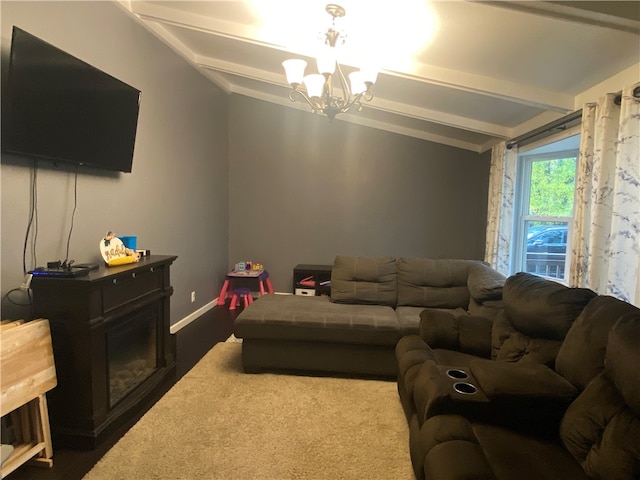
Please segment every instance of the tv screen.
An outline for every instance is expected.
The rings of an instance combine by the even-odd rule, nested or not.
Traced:
[[[57,48],[14,26],[13,30],[9,69],[7,115],[4,124],[2,143],[3,150],[10,153],[68,163],[131,173],[139,109],[140,91]]]

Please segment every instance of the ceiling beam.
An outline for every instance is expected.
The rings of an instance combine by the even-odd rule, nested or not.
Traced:
[[[574,100],[572,96],[548,90],[525,86],[493,77],[489,77],[425,64],[416,64],[412,71],[400,71],[384,70],[385,74],[421,82],[492,97],[538,108],[547,109],[561,113],[572,111]],[[279,45],[259,40],[260,30],[251,26],[184,12],[160,5],[140,1],[132,4],[133,12],[145,21],[152,21],[231,39],[250,45],[265,47],[302,56],[312,57],[311,52],[288,50]]]
[[[416,107],[412,105],[383,99],[376,97],[373,103],[367,104],[367,108],[370,108],[385,112],[449,126],[487,135],[496,136],[503,138],[510,138],[512,131],[504,126],[498,125],[440,111]],[[284,87],[283,75],[209,57],[195,56],[194,61],[200,67],[270,84]]]
[[[211,17],[195,14],[163,5],[158,2],[152,4],[144,1],[136,1],[132,2],[131,9],[133,13],[143,20],[151,20],[157,22],[192,30],[220,36],[236,40],[264,46],[272,46],[271,44],[259,40],[261,30],[253,26],[235,22],[231,22]]]
[[[603,82],[577,96],[493,77],[427,64],[415,63],[409,67],[396,70],[383,70],[384,75],[428,85],[434,85],[455,91],[471,93],[543,110],[541,114],[512,128],[502,125],[377,97],[366,108],[386,113],[381,120],[352,113],[341,114],[339,118],[345,121],[445,144],[481,153],[502,139],[509,139],[575,110],[577,105],[586,101],[598,91],[609,87],[609,83]],[[262,32],[248,17],[241,22],[225,20],[172,8],[170,3],[135,0],[115,0],[147,29],[190,63],[197,67],[199,72],[229,93],[238,93],[292,108],[309,111],[305,103],[291,103],[286,95],[276,95],[277,90],[266,85],[288,88],[283,74],[275,72],[279,57],[285,58],[283,52],[312,59],[313,54],[298,47],[288,49],[262,36]],[[589,8],[572,5],[588,2],[515,1],[485,1],[467,0],[474,3],[510,9],[567,21],[576,22],[640,34],[640,21],[636,18],[627,18],[623,15],[607,14],[608,7]],[[240,42],[239,51],[244,55],[272,55],[275,60],[273,69],[264,70],[230,60],[223,60],[196,53],[187,40],[181,41],[178,28]],[[453,138],[454,131],[449,128],[486,136],[482,137],[462,134],[459,138]],[[638,64],[615,76],[634,76]],[[392,124],[391,116],[401,116],[414,120]],[[449,127],[436,134],[434,124]],[[255,85],[247,81],[234,81],[233,76],[254,81]],[[424,130],[415,120],[424,122]],[[265,92],[258,84],[265,84]]]
[[[395,76],[409,79],[415,82],[437,85],[509,101],[523,105],[565,113],[573,109],[574,97],[570,95],[507,81],[499,78],[491,77],[425,64],[418,64],[415,69],[415,73],[410,74],[402,72],[392,72],[385,70],[385,73]]]
[[[614,1],[504,1],[467,0],[476,3],[489,4],[497,7],[506,8],[573,22],[592,25],[635,34],[640,34],[640,8],[637,1],[620,2]]]

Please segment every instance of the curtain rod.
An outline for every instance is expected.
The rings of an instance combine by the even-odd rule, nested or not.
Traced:
[[[519,144],[525,141],[531,140],[538,137],[543,137],[550,134],[555,130],[565,130],[570,123],[580,118],[582,114],[582,108],[561,118],[520,136],[514,138],[506,143],[506,148],[510,149]],[[617,105],[621,105],[622,92],[618,92],[613,100]],[[640,99],[640,86],[633,89],[633,96]]]
[[[582,114],[582,109],[571,113],[561,118],[520,136],[514,138],[506,143],[506,148],[510,149],[519,144],[525,141],[550,134],[555,130],[565,130],[568,124],[581,118]]]
[[[621,105],[622,96],[622,92],[619,92],[614,99],[614,103],[617,105]],[[632,93],[635,98],[640,98],[640,86],[636,87],[635,87]]]

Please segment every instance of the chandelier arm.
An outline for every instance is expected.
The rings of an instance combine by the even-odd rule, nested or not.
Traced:
[[[348,111],[353,105],[358,105],[358,111],[361,111],[363,106],[362,103],[363,100],[368,102],[373,99],[373,93],[369,88],[367,90],[361,93],[355,95],[353,99],[350,103],[345,106],[341,113]]]
[[[318,105],[315,105],[313,101],[311,99],[306,93],[302,91],[297,89],[294,89],[290,91],[289,96],[290,101],[295,102],[296,102],[296,95],[300,97],[305,100],[308,105],[314,110],[314,111],[319,109]]]
[[[357,94],[353,96],[353,97],[350,101],[346,103],[340,108],[339,113],[344,113],[351,109],[354,105],[358,105],[358,110],[359,112],[362,108],[361,100],[365,97],[364,94]]]
[[[348,105],[352,103],[352,95],[350,87],[342,70],[339,63],[336,61],[336,70],[338,74],[338,79],[343,92],[342,99],[336,98],[336,102],[339,104],[339,108],[341,111],[344,105]]]
[[[325,78],[325,83],[323,89],[323,93],[322,97],[325,105],[329,105],[333,97],[333,74],[324,74]]]

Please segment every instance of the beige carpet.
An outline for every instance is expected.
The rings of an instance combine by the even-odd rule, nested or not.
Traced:
[[[414,478],[408,452],[408,430],[394,382],[268,374],[249,375],[241,372],[241,343],[219,343],[152,408],[99,462],[83,479],[87,480],[150,479],[228,480],[287,479],[377,479],[410,480]]]

